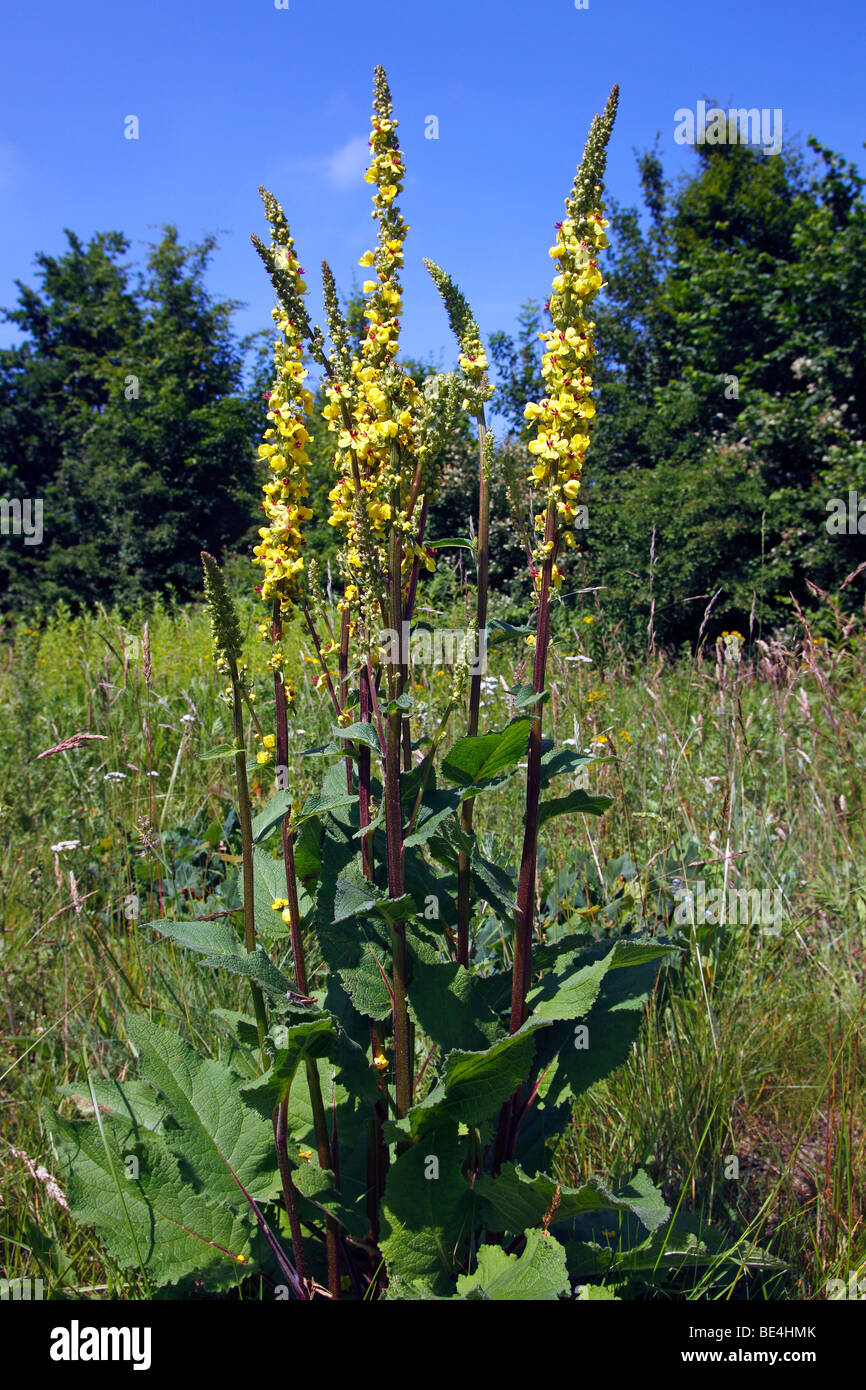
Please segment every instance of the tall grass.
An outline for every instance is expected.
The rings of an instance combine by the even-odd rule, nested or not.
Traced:
[[[636,667],[617,650],[597,595],[561,627],[549,670],[551,733],[599,752],[589,785],[616,798],[603,820],[557,818],[543,832],[537,900],[538,929],[550,939],[575,911],[600,935],[643,921],[659,931],[680,931],[679,964],[663,972],[641,1036],[624,1066],[580,1100],[569,1140],[556,1157],[564,1181],[598,1171],[623,1180],[644,1164],[682,1210],[709,1213],[722,1233],[774,1252],[784,1263],[775,1273],[680,1277],[670,1296],[814,1298],[864,1264],[863,986],[866,963],[866,874],[863,839],[864,751],[857,727],[866,691],[866,636],[860,624],[842,623],[830,598],[772,642],[718,642],[674,663],[654,654]],[[230,713],[212,673],[208,621],[197,606],[172,613],[158,606],[145,617],[58,614],[36,627],[9,629],[0,648],[0,904],[4,985],[0,1043],[5,1276],[42,1275],[50,1296],[143,1297],[134,1278],[111,1269],[24,1159],[51,1165],[38,1108],[65,1086],[76,1090],[65,1103],[82,1113],[90,1107],[81,1049],[93,1077],[115,1075],[130,1063],[123,1016],[132,1003],[152,1009],[219,1055],[232,1057],[232,1042],[210,1010],[245,1006],[244,989],[195,966],[140,928],[151,916],[220,911],[219,884],[239,855],[228,758],[206,756],[231,743]],[[778,936],[758,926],[729,924],[703,931],[673,921],[677,882],[699,878],[717,887],[780,892],[785,909]],[[308,642],[294,633],[287,673],[300,691],[289,740],[300,792],[313,785],[313,765],[297,751],[324,741],[327,713],[311,686]],[[486,851],[513,870],[522,788],[517,780],[475,810]],[[491,720],[510,711],[508,691],[525,672],[527,649],[493,650],[483,696]],[[436,668],[421,668],[415,699],[441,711],[450,685]],[[251,775],[254,810],[272,791],[273,767]],[[473,922],[500,955],[507,950],[493,923]],[[46,756],[37,756],[81,733],[100,735]],[[466,627],[459,605],[435,621]],[[253,616],[247,612],[250,662],[254,651]]]

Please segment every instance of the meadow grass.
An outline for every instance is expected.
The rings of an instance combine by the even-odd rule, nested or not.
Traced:
[[[832,602],[773,641],[721,641],[675,663],[654,653],[636,665],[615,648],[598,596],[562,623],[549,669],[546,732],[598,753],[585,785],[615,798],[605,817],[558,817],[543,831],[537,906],[538,929],[549,940],[575,912],[597,936],[638,925],[674,935],[679,950],[661,976],[640,1039],[619,1069],[582,1097],[556,1163],[563,1182],[600,1172],[622,1182],[643,1165],[681,1212],[709,1217],[729,1245],[770,1251],[781,1262],[776,1270],[679,1275],[665,1290],[672,1297],[823,1298],[828,1282],[864,1267],[863,983],[866,960],[866,872],[863,849],[864,752],[857,728],[866,692],[866,647],[862,625],[840,619]],[[52,1162],[39,1107],[58,1101],[73,1114],[90,1111],[87,1078],[136,1074],[123,1023],[128,1008],[146,1009],[217,1055],[234,1060],[233,1044],[210,1010],[246,1007],[245,985],[196,966],[185,954],[141,928],[150,918],[220,911],[220,883],[239,855],[233,806],[230,713],[213,667],[208,622],[201,607],[157,607],[147,615],[58,613],[39,624],[10,626],[0,646],[0,907],[4,985],[0,1040],[4,1275],[43,1277],[48,1296],[143,1297],[137,1278],[107,1265],[92,1234],[76,1226],[31,1167]],[[784,906],[779,924],[677,922],[677,889],[699,880],[711,888],[771,891]],[[289,745],[295,753],[324,741],[331,717],[313,683],[317,668],[307,641],[295,630],[286,671],[299,691]],[[487,855],[514,870],[523,785],[516,779],[478,803],[475,822]],[[511,713],[508,692],[526,672],[527,648],[510,645],[491,651],[481,726],[495,727]],[[416,668],[415,703],[442,710],[450,682],[441,668]],[[508,959],[508,933],[487,918],[475,923],[496,962]],[[300,797],[315,785],[317,759],[292,756],[291,777]],[[252,773],[254,810],[273,790],[273,766]],[[465,629],[466,605],[456,600],[448,613],[417,615]],[[250,604],[244,609],[249,666],[261,669]],[[100,737],[38,757],[83,732]],[[268,702],[268,678],[261,674],[257,699]]]

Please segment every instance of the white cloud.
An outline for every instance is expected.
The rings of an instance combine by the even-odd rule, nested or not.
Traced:
[[[363,180],[363,176],[369,162],[370,154],[367,138],[359,136],[350,139],[346,143],[324,159],[323,166],[326,179],[333,188],[342,191],[355,187]]]

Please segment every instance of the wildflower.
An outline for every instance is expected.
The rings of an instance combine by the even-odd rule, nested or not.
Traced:
[[[55,853],[74,850],[80,846],[80,840],[71,840],[67,841],[61,841],[51,846],[51,850]]]
[[[262,740],[265,749],[272,750],[275,748],[275,736],[271,734],[266,734]]]
[[[547,392],[541,401],[528,403],[523,415],[535,427],[537,436],[528,447],[537,460],[531,471],[530,484],[541,496],[546,516],[555,522],[554,539],[550,538],[548,521],[543,514],[541,528],[548,538],[534,550],[532,560],[540,566],[553,555],[564,532],[563,518],[568,519],[579,492],[583,463],[588,447],[595,407],[591,397],[593,383],[590,369],[595,350],[593,339],[594,325],[587,316],[589,305],[603,284],[595,252],[607,245],[604,230],[608,225],[599,201],[609,139],[617,107],[618,88],[614,86],[603,114],[594,120],[566,207],[566,217],[556,225],[556,242],[549,250],[557,268],[548,305],[553,327],[538,334],[542,342],[542,374]]]
[[[288,906],[288,900],[283,898],[277,898],[272,903],[272,910],[276,911],[280,911]]]
[[[114,783],[118,783],[126,779],[126,774],[119,771],[112,771],[104,775],[104,781],[109,781]]]
[[[373,1057],[373,1066],[380,1072],[387,1071],[389,1064],[387,1057],[384,1054],[380,1053]]]
[[[181,716],[180,722],[187,724],[191,724],[196,722],[196,716],[188,713]]]
[[[299,1148],[299,1158],[305,1161],[310,1162],[312,1159],[313,1155],[311,1150],[303,1148]]]
[[[629,743],[633,743],[633,738],[627,730],[621,730],[619,734],[619,738],[623,741]]]
[[[272,195],[260,189],[271,230],[271,248],[253,239],[277,289],[278,305],[271,313],[281,338],[274,342],[275,383],[268,397],[267,428],[258,452],[274,476],[264,486],[262,507],[268,524],[259,529],[261,543],[253,548],[253,562],[264,569],[264,579],[258,591],[263,602],[279,601],[281,612],[287,612],[300,598],[304,563],[299,554],[304,544],[303,525],[314,513],[305,503],[309,492],[307,477],[309,458],[305,447],[312,437],[305,425],[313,404],[312,392],[303,384],[308,374],[303,364],[303,339],[312,334],[302,298],[307,290],[282,207]],[[263,624],[258,633],[267,638],[267,625]]]

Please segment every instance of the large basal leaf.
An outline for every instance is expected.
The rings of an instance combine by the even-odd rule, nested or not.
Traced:
[[[267,1200],[280,1190],[272,1126],[242,1101],[239,1079],[219,1062],[200,1057],[183,1038],[140,1017],[131,1016],[128,1025],[130,1038],[139,1052],[141,1075],[159,1090],[179,1128],[170,1135],[170,1146],[187,1164],[193,1179],[212,1201],[222,1200],[236,1206],[245,1204],[235,1176],[255,1199]]]
[[[466,1299],[480,1299],[496,1301],[553,1301],[570,1291],[565,1251],[555,1238],[542,1230],[527,1231],[525,1249],[519,1254],[508,1254],[500,1246],[488,1245],[479,1248],[477,1269],[474,1274],[459,1276],[456,1296]]]
[[[531,720],[521,719],[510,724],[500,731],[476,736],[467,736],[458,740],[450,749],[441,766],[442,775],[461,786],[476,789],[493,781],[525,757]]]
[[[515,1233],[540,1225],[546,1217],[551,1227],[571,1222],[590,1213],[601,1213],[603,1219],[609,1223],[608,1213],[626,1212],[637,1217],[644,1229],[653,1231],[666,1221],[671,1212],[642,1169],[619,1193],[614,1193],[599,1178],[591,1178],[578,1188],[559,1185],[545,1173],[530,1178],[516,1165],[509,1163],[503,1166],[498,1176],[483,1175],[476,1181],[476,1193],[482,1201],[482,1211],[487,1228]]]
[[[684,1270],[714,1267],[720,1271],[745,1267],[775,1272],[785,1268],[784,1262],[758,1248],[749,1248],[749,1241],[730,1242],[720,1233],[688,1214],[680,1213],[675,1219],[637,1241],[631,1241],[614,1232],[599,1232],[596,1241],[568,1241],[566,1247],[570,1275],[580,1278],[605,1275],[618,1280],[645,1277],[656,1280],[660,1274],[676,1275]]]
[[[92,1113],[91,1090],[95,1097],[101,1113],[113,1115],[125,1119],[137,1129],[146,1129],[160,1134],[165,1126],[167,1111],[153,1087],[142,1081],[132,1080],[121,1083],[110,1078],[83,1083],[58,1086],[58,1093],[84,1101],[88,1110]]]
[[[73,1217],[81,1224],[97,1227],[104,1250],[123,1268],[144,1266],[149,1278],[157,1285],[174,1284],[191,1273],[200,1274],[210,1292],[228,1288],[258,1265],[264,1254],[263,1243],[246,1213],[235,1205],[212,1202],[206,1193],[198,1192],[183,1177],[177,1159],[160,1136],[131,1128],[128,1122],[107,1114],[98,1122],[72,1123],[49,1111],[47,1121],[57,1153],[59,1171]]]
[[[457,1125],[448,1125],[426,1135],[399,1157],[389,1170],[382,1207],[382,1230],[379,1244],[385,1259],[390,1282],[396,1294],[403,1279],[436,1295],[453,1293],[462,1248],[468,1245],[474,1222],[474,1197],[461,1171],[467,1141],[458,1139]]]

